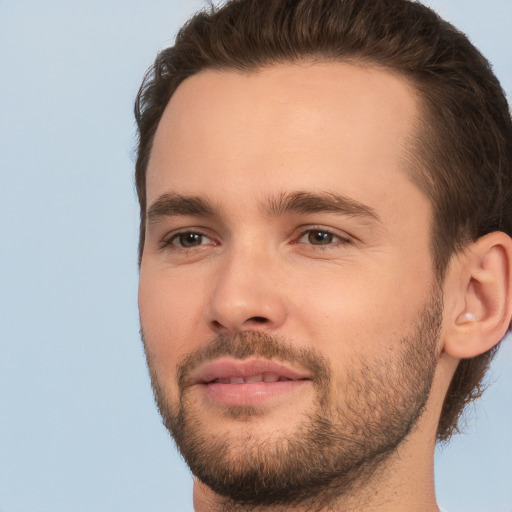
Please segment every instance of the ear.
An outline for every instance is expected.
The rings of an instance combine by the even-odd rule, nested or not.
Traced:
[[[449,267],[444,286],[445,300],[444,352],[456,358],[469,358],[477,356],[489,350],[501,340],[508,330],[512,314],[512,239],[503,232],[493,232],[480,238],[460,254],[456,256]]]

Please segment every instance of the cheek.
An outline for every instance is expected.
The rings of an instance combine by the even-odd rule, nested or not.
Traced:
[[[322,286],[310,287],[297,304],[296,317],[305,336],[313,342],[319,350],[325,351],[330,359],[342,363],[357,354],[363,355],[369,351],[376,353],[386,349],[385,342],[399,339],[410,332],[417,317],[429,295],[430,286],[426,279],[418,278],[416,287],[406,286],[399,270],[384,275],[380,272],[357,272],[340,273],[328,280],[323,280]]]
[[[186,354],[194,347],[194,341],[198,342],[201,338],[199,331],[201,312],[201,294],[197,287],[192,283],[186,281],[173,279],[171,275],[163,273],[153,273],[141,267],[138,298],[141,324],[143,331],[146,348],[152,359],[155,370],[159,373],[173,371]]]

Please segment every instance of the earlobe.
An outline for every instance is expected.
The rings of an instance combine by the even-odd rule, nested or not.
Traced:
[[[497,344],[507,332],[512,315],[512,239],[503,232],[494,232],[480,238],[470,246],[458,260],[450,278],[459,280],[452,288],[458,296],[452,303],[457,305],[453,311],[449,312],[448,321],[448,328],[445,332],[444,345],[444,352],[456,358],[468,358],[475,357],[487,351]]]

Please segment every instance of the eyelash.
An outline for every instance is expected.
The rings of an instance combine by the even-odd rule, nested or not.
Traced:
[[[301,243],[317,250],[325,250],[335,248],[341,246],[348,245],[353,243],[352,239],[348,235],[344,237],[340,234],[335,233],[331,230],[318,226],[313,226],[301,231],[298,237],[296,237],[292,243],[294,245],[301,244]],[[189,251],[194,249],[198,249],[205,245],[210,245],[201,243],[195,246],[186,247],[173,243],[182,236],[193,235],[200,237],[211,239],[209,236],[199,231],[187,230],[175,233],[171,236],[162,241],[162,249],[170,249],[174,251]],[[314,244],[316,243],[299,242],[304,236],[321,233],[335,238],[338,240],[323,244],[322,243]],[[218,245],[219,244],[213,241],[211,245]]]
[[[174,244],[173,242],[180,238],[178,237],[189,235],[196,235],[200,237],[206,238],[210,238],[205,234],[199,231],[189,230],[185,230],[173,234],[162,241],[162,248],[164,249],[169,248],[173,250],[180,251],[188,251],[192,249],[196,249],[200,247],[205,244],[200,244],[196,246],[186,247]],[[217,243],[213,243],[213,245],[218,245]]]
[[[299,242],[304,236],[309,235],[321,233],[337,238],[337,241],[333,241],[329,243],[324,244],[320,243],[318,244],[308,243],[304,244],[317,249],[325,250],[335,248],[341,246],[348,245],[352,243],[351,237],[347,235],[343,236],[321,226],[314,226],[304,229],[294,243],[297,244],[301,242]]]

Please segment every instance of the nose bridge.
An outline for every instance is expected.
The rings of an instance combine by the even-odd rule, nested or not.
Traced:
[[[269,248],[256,246],[253,242],[235,245],[227,251],[220,264],[210,299],[209,322],[215,330],[228,331],[234,333],[251,329],[274,329],[282,324],[286,316],[286,308],[278,277],[278,259],[277,254],[273,254]]]

